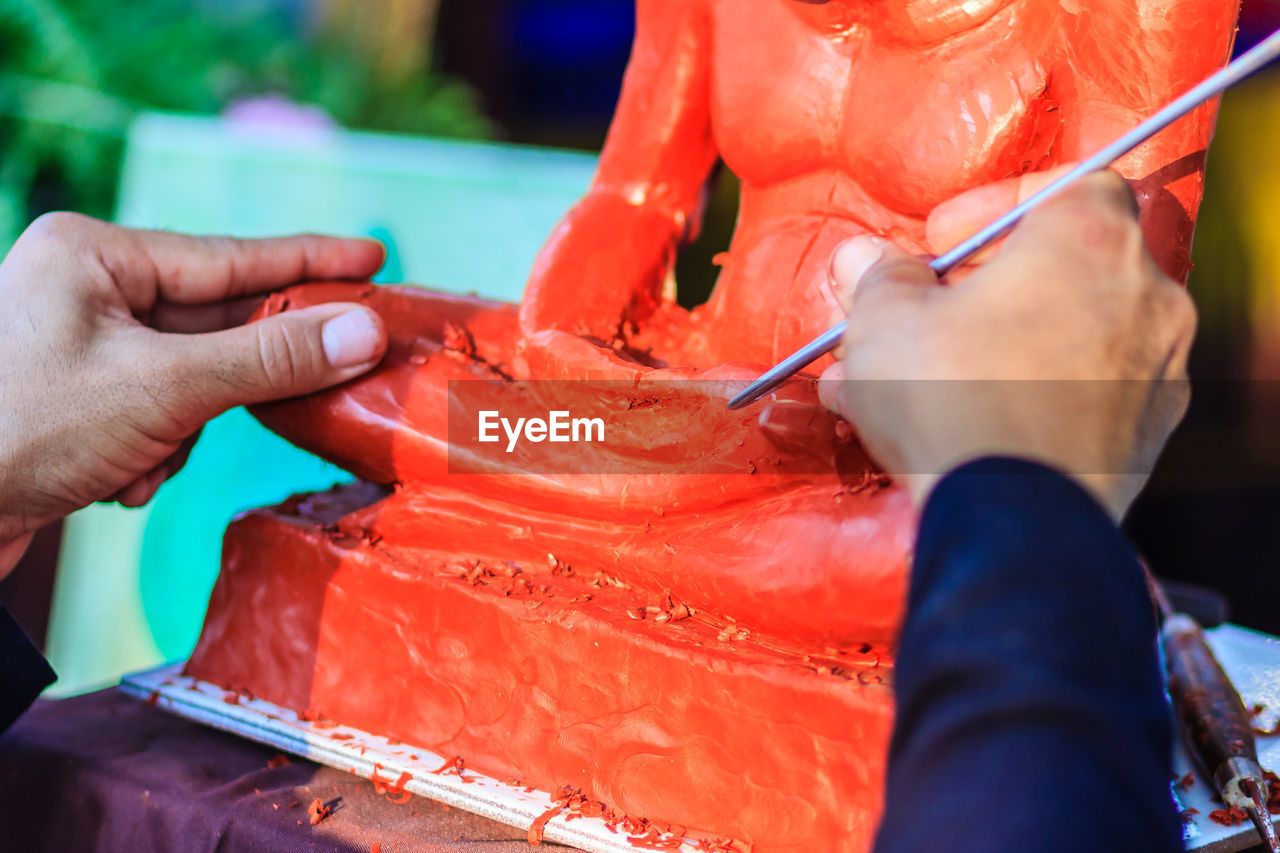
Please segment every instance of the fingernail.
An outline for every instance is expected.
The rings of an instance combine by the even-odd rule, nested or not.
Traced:
[[[848,240],[838,246],[831,256],[829,275],[837,289],[844,288],[852,289],[872,265],[882,256],[888,241],[881,237],[866,235]]]
[[[361,309],[354,309],[324,322],[322,329],[322,343],[326,358],[332,367],[339,368],[352,367],[369,361],[375,356],[380,344],[380,333],[378,325],[369,311]]]

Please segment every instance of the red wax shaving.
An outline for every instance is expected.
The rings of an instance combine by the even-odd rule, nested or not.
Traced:
[[[380,795],[385,794],[390,780],[383,779],[379,776],[379,772],[382,768],[381,763],[375,763],[370,778],[376,793]]]
[[[1215,822],[1227,826],[1234,826],[1239,824],[1248,818],[1247,812],[1237,807],[1232,807],[1229,809],[1215,809],[1209,812],[1208,817]]]
[[[329,738],[336,741],[347,741],[353,739],[354,735],[347,733],[335,733],[329,734]]]
[[[527,840],[529,844],[536,846],[540,845],[543,839],[543,835],[546,824],[566,807],[563,803],[552,807],[541,814],[531,825],[527,834]]]
[[[381,853],[381,848],[379,842],[371,842],[370,853]]]
[[[267,760],[267,768],[276,768],[288,765],[291,763],[290,759],[282,753],[278,753]]]
[[[315,798],[308,808],[311,826],[315,826],[332,814],[332,808],[323,804],[321,798]]]
[[[402,804],[409,801],[411,794],[404,790],[404,786],[412,779],[412,774],[402,771],[393,784],[390,780],[379,776],[379,771],[383,769],[381,764],[375,763],[370,779],[374,786],[376,794],[387,795],[388,800],[397,804]]]
[[[388,794],[387,799],[393,803],[402,804],[409,801],[411,794],[403,789],[405,785],[412,777],[410,773],[402,771],[394,784],[388,786],[387,790]]]
[[[465,327],[449,319],[444,323],[442,338],[442,343],[445,349],[455,351],[470,356],[475,354],[475,343],[471,335]]]
[[[463,775],[466,768],[464,761],[459,755],[451,759],[447,760],[442,766],[429,772],[434,775],[457,775],[464,782],[470,782],[475,781]]]
[[[227,692],[222,696],[222,701],[230,705],[240,705],[240,697],[237,693],[231,692]]]
[[[152,690],[145,703],[150,706],[156,706],[160,698],[160,692]]]
[[[1185,791],[1194,785],[1195,781],[1194,773],[1188,772],[1176,783],[1179,788]]]

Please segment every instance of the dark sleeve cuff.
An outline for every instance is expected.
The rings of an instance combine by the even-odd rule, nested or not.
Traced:
[[[1168,791],[1172,731],[1157,660],[1155,619],[1143,573],[1131,547],[1099,503],[1073,480],[1043,465],[1015,459],[987,458],[958,468],[938,482],[923,511],[895,674],[898,713],[891,749],[886,807],[877,852],[1119,849],[1178,850],[1180,833]]]
[[[4,607],[0,606],[0,733],[12,725],[31,705],[43,689],[55,681],[56,674],[39,650]]]

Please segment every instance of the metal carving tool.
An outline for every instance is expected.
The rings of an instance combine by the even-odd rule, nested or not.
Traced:
[[[1159,583],[1148,571],[1148,582],[1163,618],[1160,640],[1164,655],[1168,690],[1183,739],[1192,760],[1220,794],[1225,807],[1248,813],[1268,851],[1280,853],[1280,844],[1268,808],[1268,783],[1259,762],[1252,726],[1252,718],[1204,637],[1200,625],[1188,614],[1175,611]]]
[[[1118,159],[1205,101],[1264,67],[1280,56],[1280,29],[1119,138],[1037,192],[949,251],[933,260],[929,265],[937,276],[942,276],[1004,235],[1016,225],[1025,214],[1082,177],[1108,167]],[[729,409],[738,409],[756,400],[838,345],[848,323],[842,321],[770,369],[728,402]]]

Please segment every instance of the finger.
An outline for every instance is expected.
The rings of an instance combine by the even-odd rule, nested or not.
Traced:
[[[243,325],[264,301],[264,296],[250,296],[242,298],[200,305],[179,304],[163,301],[156,303],[146,324],[159,331],[182,334],[195,334],[219,331]]]
[[[944,291],[927,261],[886,242],[881,254],[851,287],[844,278],[840,283],[842,289],[847,289],[851,298],[850,313],[856,310],[863,320],[867,311],[877,312],[899,304],[917,304]],[[835,276],[839,281],[844,272],[838,258],[833,264]]]
[[[1185,289],[1172,280],[1162,277],[1159,287],[1164,308],[1161,320],[1170,341],[1169,347],[1170,353],[1162,372],[1163,378],[1174,381],[1184,381],[1188,379],[1188,362],[1198,325],[1198,314],[1194,302]]]
[[[135,508],[143,506],[151,500],[168,477],[169,473],[166,465],[163,463],[142,475],[110,497],[106,502],[114,501],[127,508]]]
[[[886,239],[873,235],[865,235],[849,239],[837,246],[830,258],[828,270],[828,282],[843,312],[846,316],[852,304],[853,294],[866,271],[878,260],[892,243]]]
[[[818,390],[819,400],[825,408],[837,414],[842,414],[842,392],[845,376],[845,369],[843,363],[838,361],[827,368],[820,377],[818,384]]]
[[[384,247],[377,240],[304,235],[259,239],[240,239],[220,236],[198,237],[159,231],[146,231],[107,226],[113,229],[101,241],[101,258],[134,309],[147,308],[159,300],[185,304],[209,303],[263,293],[303,281],[323,279],[365,279],[377,272],[386,257]]]
[[[163,366],[167,387],[165,399],[173,417],[193,428],[232,407],[311,393],[351,379],[373,367],[387,350],[387,334],[381,318],[368,307],[350,303],[330,303],[279,314],[241,327],[208,334],[187,336],[160,335],[158,362]]]
[[[930,212],[926,221],[926,244],[935,254],[941,254],[953,248],[1029,197],[1071,169],[1075,164],[1066,164],[1049,170],[1024,174],[1020,176],[974,188],[939,204]],[[969,263],[982,262],[995,250],[994,244],[971,259]]]
[[[183,470],[198,439],[202,430],[198,430],[182,441],[177,450],[166,459],[162,464],[167,470],[166,480],[171,479]]]
[[[1064,265],[1077,272],[1075,278],[1080,286],[1102,285],[1115,280],[1114,270],[1141,271],[1145,274],[1125,277],[1135,284],[1145,283],[1153,275],[1160,275],[1148,250],[1138,223],[1139,207],[1130,185],[1114,171],[1106,170],[1085,177],[1065,188],[1026,215],[1008,237],[1009,251],[999,257],[994,263],[1028,264],[1032,267],[1042,264]],[[1107,270],[1109,275],[1089,275],[1099,269]]]
[[[151,501],[166,482],[173,477],[184,467],[201,430],[198,430],[181,442],[177,450],[159,464],[107,498],[105,502],[116,502],[128,508],[140,507]]]

